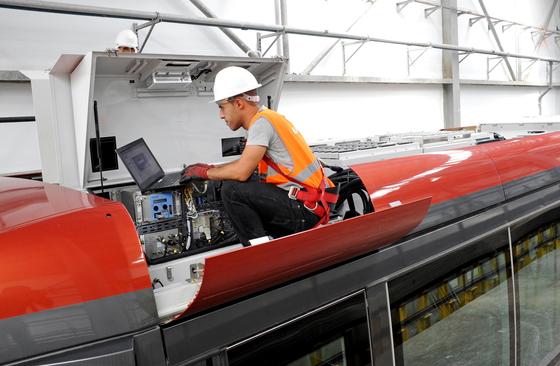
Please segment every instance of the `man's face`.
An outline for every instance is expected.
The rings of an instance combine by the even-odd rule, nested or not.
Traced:
[[[117,48],[117,52],[122,53],[136,53],[136,49],[132,47],[120,46],[118,47]]]
[[[236,98],[231,100],[225,100],[218,103],[219,110],[219,114],[220,118],[224,120],[228,126],[232,131],[237,131],[242,125],[241,111],[239,107],[239,102]]]

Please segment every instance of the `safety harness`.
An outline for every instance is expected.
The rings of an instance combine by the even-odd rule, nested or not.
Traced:
[[[291,199],[301,201],[306,209],[312,212],[321,219],[319,221],[315,226],[328,223],[331,209],[333,209],[338,199],[339,186],[327,187],[325,176],[321,181],[319,188],[315,188],[296,180],[290,176],[283,173],[279,166],[266,155],[264,155],[262,159],[279,174],[288,180],[305,188],[305,190],[303,190],[298,187],[289,187],[288,196]]]

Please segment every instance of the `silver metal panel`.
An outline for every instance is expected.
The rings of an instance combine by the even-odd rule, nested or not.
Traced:
[[[387,283],[380,283],[367,289],[367,297],[370,325],[369,323],[372,340],[373,365],[377,366],[394,365],[395,361],[393,350],[394,346],[393,341],[391,319],[391,313],[389,301]]]
[[[157,324],[158,320],[152,288],[143,290],[49,310],[42,311],[0,320],[0,363],[24,359],[37,355],[135,331]]]
[[[505,199],[504,193],[501,187],[494,187],[477,192],[455,199],[432,205],[423,221],[413,232],[417,232],[467,215],[503,202]]]
[[[159,327],[135,336],[134,339],[134,346],[136,362],[136,366],[166,366],[166,361],[162,337]]]
[[[556,207],[560,206],[560,184],[557,183],[542,189],[534,193],[526,195],[522,195],[510,202],[507,206],[507,217],[514,225],[519,221],[528,220]],[[516,236],[511,237],[514,241],[518,239]]]
[[[560,168],[556,168],[545,171],[507,183],[503,184],[504,191],[506,199],[510,199],[546,186],[554,183],[560,181]]]
[[[19,366],[44,365],[75,365],[79,366],[108,365],[134,365],[133,340],[131,335],[119,337],[75,347],[57,352],[34,358],[29,359],[13,364]]]

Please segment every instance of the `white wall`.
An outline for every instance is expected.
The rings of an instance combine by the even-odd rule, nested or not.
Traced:
[[[463,86],[461,89],[461,109],[463,117],[462,121],[463,125],[477,125],[481,123],[502,122],[511,122],[520,121],[525,118],[539,115],[538,104],[538,98],[540,94],[544,89],[537,88],[492,86],[483,88],[470,86]],[[556,90],[552,90],[543,98],[542,105],[542,115],[547,116],[560,115],[560,93]]]
[[[291,82],[285,86],[280,108],[304,133],[309,141],[331,137],[357,137],[379,133],[443,128],[441,85],[333,84],[299,84]],[[133,20],[87,17],[13,10],[0,8],[0,70],[44,70],[50,68],[61,53],[85,53],[91,50],[102,50],[113,46],[114,37],[122,29],[131,27]],[[424,5],[413,3],[398,13],[395,0],[378,0],[372,5],[362,0],[288,0],[288,26],[344,33],[356,19],[361,18],[349,32],[383,38],[442,43],[441,11],[437,11],[428,18],[424,17]],[[542,88],[496,87],[463,85],[461,92],[461,116],[463,125],[492,120],[514,120],[538,113],[537,100]],[[367,43],[347,65],[346,76],[370,76],[393,79],[418,78],[441,78],[441,50],[429,49],[407,73],[406,47],[380,43]],[[144,52],[241,56],[242,52],[216,28],[159,23],[155,28]],[[205,4],[223,19],[270,24],[275,23],[274,0],[206,0]],[[553,0],[484,0],[490,15],[537,26],[544,24]],[[96,0],[57,0],[65,3],[176,14],[200,18],[201,14],[188,0]],[[530,31],[515,26],[503,32],[499,23],[497,29],[506,52],[560,58],[560,49],[550,36],[536,52]],[[290,73],[300,73],[326,47],[333,43],[335,39],[290,35]],[[486,20],[481,20],[472,27],[468,26],[469,15],[461,15],[459,19],[459,44],[463,46],[490,49],[498,47],[488,30]],[[471,55],[460,64],[460,78],[486,80],[487,56]],[[339,43],[317,67],[311,75],[342,75],[342,48]],[[559,114],[560,93],[555,90],[543,98],[543,114]],[[546,78],[546,64],[538,62],[523,75],[524,80],[543,83]],[[34,133],[3,130],[0,136],[0,147]],[[256,31],[233,30],[251,47],[255,47]],[[509,75],[503,63],[490,74],[490,80],[509,80]],[[481,12],[477,0],[458,0],[459,7]],[[6,165],[6,152],[0,149],[0,173],[15,167]],[[510,59],[516,73],[528,66],[528,62]],[[560,12],[557,8],[548,28],[553,29],[560,24]],[[0,83],[0,96],[18,92],[4,83]],[[22,167],[38,161],[34,156],[22,163]],[[277,47],[273,46],[267,57],[277,55]],[[560,81],[560,67],[554,74],[554,81]],[[147,33],[145,29],[139,32],[141,41]],[[347,46],[347,57],[351,52],[356,46]],[[262,43],[264,48],[268,46],[270,38]],[[25,150],[37,153],[37,148]],[[345,128],[339,128],[342,120]],[[20,123],[22,129],[30,129]]]
[[[35,122],[24,122],[22,123],[0,123],[0,175],[16,172],[28,172],[40,170],[40,161],[36,126]],[[0,117],[15,117],[34,116],[30,85],[26,83],[0,83]]]
[[[33,116],[33,105],[30,84],[25,82],[5,82],[0,84],[0,117],[21,116]]]
[[[286,83],[284,88],[279,110],[289,118],[300,130],[310,143],[318,140],[332,138],[340,139],[365,137],[380,134],[427,130],[431,131],[440,129],[443,111],[441,102],[442,90],[439,85],[384,85],[370,84],[354,85],[348,84]]]
[[[311,0],[303,2],[288,2],[288,17],[290,26],[336,32],[345,32],[359,17],[359,20],[349,32],[353,34],[369,35],[374,37],[425,42],[441,42],[441,22],[437,16],[425,20],[423,16],[423,7],[411,5],[402,13],[396,13],[395,1],[379,0],[372,5],[363,1],[332,0],[327,2],[322,0]],[[407,76],[406,47],[380,43],[367,43],[348,64],[348,75],[374,76],[392,78],[403,78]],[[297,52],[291,52],[291,72],[300,72],[324,49],[333,43],[335,39],[290,35],[290,47]],[[437,51],[429,51],[417,65],[412,76],[425,75],[424,77],[441,77],[441,54]],[[324,59],[312,73],[316,75],[342,75],[342,46],[338,45],[328,57]],[[347,47],[347,57],[359,46],[355,45]]]

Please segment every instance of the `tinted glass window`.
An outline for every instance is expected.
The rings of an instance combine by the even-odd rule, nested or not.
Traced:
[[[515,241],[513,246],[515,270],[519,297],[520,365],[555,365],[560,364],[560,247],[560,221],[543,224]]]
[[[359,294],[350,298],[290,323],[275,330],[233,347],[228,350],[229,366],[246,365],[268,365],[310,366],[337,365],[354,366],[371,365],[365,301],[364,294]]]
[[[483,365],[509,365],[511,357],[511,332],[508,294],[511,283],[508,239],[505,232],[423,267],[418,270],[389,283],[395,352],[397,365],[446,365],[476,366]]]

